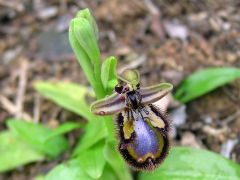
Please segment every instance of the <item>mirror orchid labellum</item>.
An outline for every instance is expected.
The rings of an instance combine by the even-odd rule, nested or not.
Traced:
[[[110,115],[117,114],[116,119],[116,123],[119,139],[118,149],[121,154],[128,164],[137,170],[153,170],[164,161],[169,149],[169,142],[168,138],[169,124],[164,113],[159,110],[155,105],[151,104],[159,100],[168,94],[172,90],[173,86],[168,83],[163,83],[149,87],[141,88],[139,82],[140,82],[139,73],[135,70],[126,69],[119,78],[120,82],[115,88],[115,93],[103,99],[94,102],[91,106],[91,111],[97,115]]]

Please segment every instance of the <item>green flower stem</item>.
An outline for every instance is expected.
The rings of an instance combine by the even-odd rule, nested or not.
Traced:
[[[111,116],[104,116],[106,117],[102,117],[103,121],[104,121],[108,131],[108,138],[106,139],[113,139],[114,137],[114,125],[113,120]],[[96,82],[100,82],[95,84],[98,86],[95,92],[98,100],[99,99],[100,99],[106,96],[107,95],[106,91],[105,91],[101,80],[101,76],[95,76],[99,78],[98,79]],[[97,75],[97,72],[96,73]]]
[[[115,129],[112,117],[110,116],[106,116],[105,118],[104,116],[104,121],[108,131],[108,138],[105,140],[111,140],[115,138],[115,136],[114,131],[115,133],[114,129]]]
[[[99,68],[94,69],[95,79],[95,92],[97,99],[100,99],[106,96],[107,95],[103,86],[101,79],[101,69],[99,65]]]
[[[104,98],[108,93],[108,88],[103,86],[102,75],[100,51],[98,45],[98,29],[96,23],[89,10],[85,9],[86,10],[79,11],[74,19],[71,21],[69,31],[69,37],[70,43],[75,54],[86,76],[96,95],[96,98],[99,99]],[[108,130],[109,137],[114,137],[114,125],[112,119],[109,117],[102,117],[105,123]],[[113,69],[116,69],[116,59],[111,58],[115,65]],[[108,76],[107,83],[110,80]],[[114,74],[113,72],[110,74]]]

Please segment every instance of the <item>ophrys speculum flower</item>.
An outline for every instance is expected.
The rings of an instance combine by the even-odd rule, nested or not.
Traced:
[[[143,170],[152,170],[158,166],[165,158],[168,152],[169,146],[168,134],[169,128],[169,124],[163,112],[160,111],[155,105],[151,104],[159,100],[168,94],[174,86],[168,83],[163,83],[153,86],[141,88],[139,82],[140,80],[138,71],[132,70],[125,70],[119,78],[120,82],[115,88],[115,93],[112,95],[97,101],[92,104],[91,109],[92,112],[97,115],[112,115],[117,113],[116,122],[119,138],[119,143],[118,148],[121,154],[128,164],[136,169]]]

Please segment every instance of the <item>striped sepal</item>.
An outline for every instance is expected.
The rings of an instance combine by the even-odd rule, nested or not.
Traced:
[[[103,99],[99,100],[95,102],[91,105],[91,112],[97,115],[112,115],[119,112],[123,110],[125,106],[125,96],[122,94],[115,93]]]

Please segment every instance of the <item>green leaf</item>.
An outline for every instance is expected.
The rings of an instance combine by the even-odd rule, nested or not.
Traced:
[[[85,9],[80,11],[79,11],[76,16],[77,18],[80,17],[87,19],[89,23],[90,23],[92,28],[93,28],[96,40],[98,40],[98,29],[97,24],[95,20],[91,14],[89,9]]]
[[[91,27],[91,23],[86,19],[81,17],[77,17],[72,20],[73,22],[73,32],[77,41],[84,50],[88,56],[90,60],[93,67],[94,78],[94,82],[92,85],[96,94],[97,97],[100,98],[104,96],[104,90],[102,84],[100,74],[101,76],[101,70],[100,53],[97,42],[94,32],[93,27]]]
[[[187,180],[193,180],[191,179],[198,180],[236,180],[240,179],[240,166],[233,162],[219,155],[209,151],[197,149],[182,147],[172,148],[167,158],[159,168],[153,172],[144,172],[140,173],[140,180],[148,180],[165,179],[178,180],[182,179]]]
[[[100,117],[96,118],[86,125],[85,132],[81,138],[73,153],[73,156],[79,155],[84,151],[91,147],[101,140],[105,138],[107,135],[107,131],[104,120]]]
[[[107,163],[105,166],[102,176],[98,179],[100,180],[118,180],[117,176],[109,164]]]
[[[13,134],[12,132],[8,131],[4,131],[0,133],[0,172],[3,172],[11,170],[15,168],[32,162],[39,161],[40,161],[44,159],[44,155],[37,151],[33,149],[20,139]]]
[[[45,180],[92,180],[92,178],[87,175],[81,168],[80,163],[77,159],[75,159],[68,162],[64,163],[63,163],[57,166],[49,172],[45,178]]]
[[[118,83],[116,74],[117,60],[115,57],[112,56],[108,58],[103,62],[101,70],[101,79],[103,83],[103,85],[106,91],[110,94],[112,93],[112,90],[117,84]]]
[[[70,44],[73,50],[75,55],[76,55],[77,59],[83,70],[85,75],[93,88],[95,87],[95,81],[93,65],[92,66],[90,58],[87,54],[78,42],[78,41],[75,34],[73,30],[74,30],[74,22],[72,21],[70,22],[69,33],[69,38]]]
[[[94,147],[88,150],[81,153],[77,158],[79,162],[80,166],[91,178],[95,179],[99,179],[101,176],[103,172],[104,167],[106,163],[106,162],[103,156],[103,143],[100,143],[100,145]]]
[[[91,120],[97,117],[90,112],[89,106],[86,101],[85,98],[86,95],[89,90],[86,87],[71,83],[61,82],[55,82],[57,83],[49,82],[43,82],[39,81],[41,82],[36,82],[34,88],[40,93],[47,98],[53,101],[60,106],[81,116],[85,118],[90,121]]]
[[[88,180],[89,179],[93,180],[94,179],[98,179],[102,176],[106,161],[104,159],[102,150],[104,145],[105,144],[101,143],[86,151],[82,152],[78,157],[66,163],[61,164],[56,167],[52,170],[50,172],[46,177],[45,180],[53,180],[57,179],[62,180],[60,179],[75,180],[84,179]]]
[[[76,18],[72,19],[70,24],[69,33],[69,37],[70,43],[78,59],[81,66],[82,66],[83,70],[95,92],[97,98],[101,98],[104,97],[105,93],[101,80],[101,71],[100,52],[97,41],[96,28],[96,23],[93,22],[94,20],[90,13],[86,12],[89,11],[85,9],[85,10],[79,12]]]
[[[51,158],[55,158],[63,152],[68,149],[68,144],[67,140],[63,137],[61,136],[57,136],[53,137],[47,141],[46,140],[50,135],[52,132],[52,130],[45,127],[39,124],[35,124],[31,122],[27,122],[23,120],[14,119],[10,119],[7,121],[7,125],[10,129],[13,132],[20,138],[25,142],[40,152],[45,154],[49,156]]]
[[[66,133],[78,128],[82,127],[82,125],[78,123],[72,122],[67,122],[60,125],[60,126],[55,129],[52,130],[52,131],[46,139],[46,141],[50,140],[52,138]]]
[[[106,143],[104,149],[104,156],[106,160],[110,165],[114,171],[117,175],[118,179],[123,180],[131,180],[132,178],[130,174],[127,166],[123,159],[117,151],[116,143],[112,141],[110,141]]]
[[[91,62],[94,67],[99,66],[100,66],[100,52],[99,50],[97,41],[93,27],[92,27],[90,22],[86,19],[81,17],[77,17],[72,20],[74,25],[73,33],[74,33],[77,40],[80,45],[84,50],[87,54],[90,59]]]
[[[199,71],[191,75],[186,79],[185,79],[177,90],[175,96],[175,98],[182,102],[182,103],[186,103],[194,99],[211,91],[227,83],[232,81],[237,78],[240,78],[240,69],[238,68],[234,68],[226,67],[224,68],[210,68]]]

